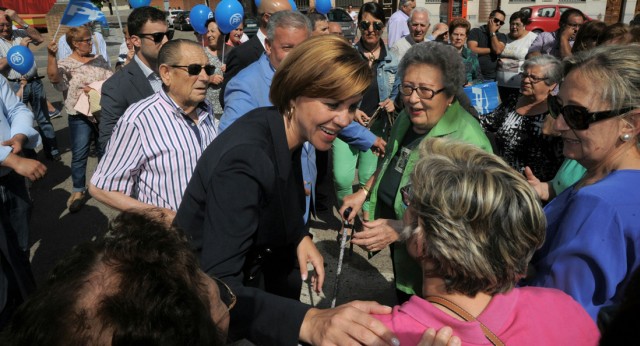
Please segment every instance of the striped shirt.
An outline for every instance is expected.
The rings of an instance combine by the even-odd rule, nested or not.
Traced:
[[[197,109],[198,123],[193,122],[162,89],[161,91],[130,106],[118,122],[108,143],[104,154],[90,182],[99,188],[108,191],[119,191],[144,203],[173,210],[177,210],[181,202],[184,192],[202,153],[217,135],[217,124],[210,106],[207,100]]]

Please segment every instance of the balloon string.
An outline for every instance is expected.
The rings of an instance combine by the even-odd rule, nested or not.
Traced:
[[[222,53],[222,63],[225,64],[225,57],[224,59],[225,54],[225,50],[226,42],[223,42]]]

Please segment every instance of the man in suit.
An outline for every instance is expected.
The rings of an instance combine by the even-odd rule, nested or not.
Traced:
[[[173,37],[173,31],[168,30],[164,12],[152,7],[140,7],[132,11],[127,20],[127,24],[131,42],[135,50],[135,55],[132,63],[128,64],[105,82],[102,87],[101,108],[101,120],[99,124],[99,151],[101,156],[111,136],[114,126],[130,105],[152,95],[161,89],[162,83],[158,73],[157,59],[161,47]]]
[[[259,29],[255,36],[248,41],[235,48],[228,54],[226,62],[226,70],[224,76],[224,80],[220,92],[220,103],[224,108],[224,97],[226,85],[238,72],[259,59],[261,55],[265,52],[265,40],[267,32],[267,25],[272,14],[279,11],[288,10],[292,10],[290,3],[286,0],[262,0],[258,9],[259,25]]]

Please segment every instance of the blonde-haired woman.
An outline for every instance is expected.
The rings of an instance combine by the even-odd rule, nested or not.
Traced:
[[[67,206],[70,212],[78,212],[85,202],[86,188],[86,169],[89,153],[90,142],[92,134],[97,135],[97,124],[95,118],[89,114],[82,114],[74,109],[77,102],[82,93],[88,93],[91,88],[88,85],[94,82],[106,80],[113,74],[107,61],[100,55],[92,55],[92,35],[90,29],[84,26],[70,28],[66,35],[66,40],[72,51],[71,55],[58,62],[56,58],[58,47],[54,41],[48,47],[48,61],[47,72],[50,80],[56,89],[63,92],[64,104],[68,117],[72,156],[71,167],[71,174],[73,185],[72,193],[67,202]]]
[[[258,108],[244,115],[215,139],[201,157],[185,193],[174,222],[189,233],[194,240],[204,271],[227,282],[238,296],[238,303],[231,313],[231,335],[240,335],[257,344],[292,345],[301,340],[314,345],[332,339],[336,345],[348,343],[345,333],[341,332],[328,336],[324,332],[326,314],[299,302],[302,280],[307,278],[307,263],[312,264],[316,272],[311,279],[316,292],[321,289],[324,278],[323,258],[316,248],[303,221],[305,209],[305,196],[300,159],[303,142],[309,141],[317,150],[329,150],[338,133],[352,121],[357,107],[371,80],[370,69],[356,50],[338,36],[324,35],[309,39],[293,49],[281,63],[272,80],[270,98],[274,106]],[[357,331],[349,322],[340,327]]]
[[[522,175],[511,168],[501,159],[473,145],[441,138],[424,140],[419,147],[419,158],[411,175],[411,184],[403,189],[403,200],[408,207],[405,217],[406,227],[403,233],[409,252],[421,266],[423,279],[422,291],[403,305],[395,307],[392,315],[377,316],[398,335],[401,344],[416,345],[425,330],[449,325],[464,345],[478,345],[490,342],[494,345],[582,345],[595,344],[599,336],[597,328],[584,309],[566,294],[558,290],[545,288],[515,288],[516,282],[526,274],[528,263],[536,249],[542,245],[545,235],[545,217],[537,196]]]

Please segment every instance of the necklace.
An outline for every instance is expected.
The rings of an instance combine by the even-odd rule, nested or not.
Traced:
[[[380,45],[378,44],[374,49],[370,50],[368,48],[367,49],[363,43],[362,47],[366,50],[365,57],[367,57],[369,61],[371,63],[372,63],[376,60],[375,53],[377,51],[380,49]],[[369,53],[368,57],[366,54],[366,53]]]

